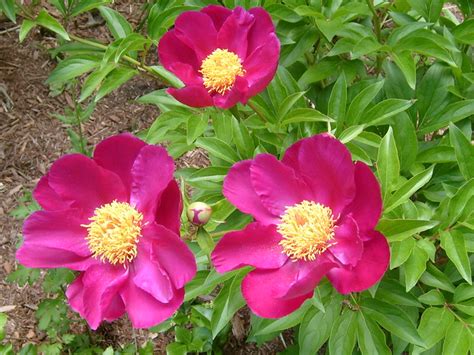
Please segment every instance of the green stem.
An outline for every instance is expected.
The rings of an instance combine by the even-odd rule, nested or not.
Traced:
[[[376,10],[372,1],[373,0],[366,0],[366,2],[369,8],[373,15],[372,19],[373,21],[374,31],[377,39],[379,43],[382,43],[381,27],[381,23]],[[376,73],[380,73],[381,68],[383,60],[382,56],[379,54],[377,54],[376,61]]]
[[[253,104],[249,101],[247,104],[257,115],[265,124],[269,123],[267,119],[259,112]]]

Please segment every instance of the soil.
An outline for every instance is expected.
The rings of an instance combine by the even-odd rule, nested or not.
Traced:
[[[72,150],[65,125],[53,117],[53,113],[63,114],[66,107],[73,107],[73,99],[67,92],[53,97],[44,81],[56,64],[47,50],[55,46],[55,38],[51,34],[34,29],[21,45],[18,40],[18,26],[0,18],[0,311],[8,314],[5,342],[12,343],[17,350],[26,343],[38,344],[47,341],[46,335],[37,328],[35,313],[38,305],[47,295],[38,283],[21,288],[5,281],[6,276],[16,269],[15,252],[17,243],[20,239],[22,222],[9,214],[18,206],[23,195],[32,190],[40,177],[44,174],[55,159]],[[90,148],[106,137],[124,131],[137,132],[150,126],[159,113],[156,107],[135,104],[135,99],[160,87],[160,83],[143,77],[137,77],[99,102],[90,120],[82,126]],[[285,349],[282,341],[278,339],[259,347],[245,342],[245,335],[248,330],[248,311],[243,310],[233,319],[234,331],[224,349],[227,354],[274,354]],[[110,345],[117,349],[121,345],[133,342],[134,338],[129,321],[125,318],[102,326],[91,337],[96,345],[104,348]],[[108,42],[111,38],[101,19],[96,16],[82,16],[70,25],[69,30],[83,37],[89,37]],[[157,334],[144,330],[137,330],[135,336],[138,345],[152,338],[156,353],[163,353],[168,343],[174,339],[173,333]],[[141,6],[139,2],[116,1],[112,6],[122,13],[135,26],[140,20]],[[178,165],[187,166],[202,166],[207,164],[207,159],[201,151],[194,151],[185,155]],[[88,331],[82,322],[72,330],[77,334]],[[291,334],[284,334],[287,345],[291,344]],[[78,316],[71,314],[73,319]]]

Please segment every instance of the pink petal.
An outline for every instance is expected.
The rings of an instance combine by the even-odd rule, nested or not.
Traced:
[[[103,319],[107,321],[107,322],[111,322],[119,318],[123,315],[125,314],[125,305],[119,293],[117,293],[111,300],[109,305],[103,311]]]
[[[275,33],[275,28],[272,21],[271,17],[267,11],[261,7],[254,7],[256,8],[251,8],[248,12],[253,15],[255,20],[253,25],[251,29],[248,34],[247,41],[248,39],[248,45],[247,56],[251,54],[255,49],[263,44],[268,42],[268,36]]]
[[[120,201],[128,201],[127,192],[119,176],[112,172],[101,167],[93,160],[83,155],[77,154],[70,154],[62,157],[54,162],[48,175],[48,181],[51,188],[65,201],[70,201],[72,207],[76,207],[81,208],[87,211],[91,211],[100,206],[111,202],[115,200]]]
[[[352,292],[359,292],[368,289],[379,281],[387,269],[390,258],[390,253],[388,244],[386,239],[383,235],[376,231],[367,231],[370,239],[364,242],[364,251],[361,259],[355,267],[343,267],[331,269],[328,273],[328,278],[339,293],[346,294]]]
[[[166,91],[180,102],[191,107],[204,107],[213,106],[213,100],[206,88],[202,85],[193,85],[191,86],[187,86],[183,88],[179,89],[170,88]]]
[[[182,239],[178,235],[164,227],[155,223],[151,223],[142,230],[143,237],[148,239],[153,245],[153,255],[161,266],[167,273],[175,288],[180,289],[189,281],[193,278],[196,272],[196,263],[194,255]]]
[[[154,297],[159,301],[165,303],[169,302],[174,296],[174,290],[170,282],[170,280],[166,272],[159,264],[157,259],[152,250],[152,246],[150,242],[146,240],[141,240],[138,246],[138,254],[133,263],[133,281],[137,287],[148,293]]]
[[[249,265],[261,269],[274,269],[282,266],[288,258],[283,252],[282,247],[278,244],[281,240],[281,236],[276,231],[276,225],[270,225],[268,226],[260,225],[257,221],[246,226],[246,228],[240,231],[230,232],[224,235],[222,239],[217,244],[211,255],[212,261],[217,271],[222,273]]]
[[[287,165],[292,167],[298,174],[302,176],[312,191],[313,200],[331,208],[336,219],[343,210],[353,199],[355,194],[354,167],[352,163],[350,153],[344,145],[336,139],[326,134],[321,134],[301,140],[289,147],[284,156],[282,162]]]
[[[146,221],[154,219],[160,196],[165,189],[172,180],[174,171],[174,162],[165,149],[161,147],[150,145],[145,146],[147,147],[142,148],[134,162],[131,172],[132,178],[130,204],[136,207],[139,211],[143,213]]]
[[[187,11],[178,16],[175,22],[174,32],[177,38],[186,45],[194,50],[195,54],[196,54],[198,63],[200,63],[217,48],[217,32],[211,17],[204,13],[193,11]]]
[[[329,248],[331,254],[335,256],[342,264],[356,266],[363,255],[363,243],[359,236],[359,230],[355,221],[350,216],[346,216],[335,229],[335,233],[334,240],[336,244]]]
[[[172,71],[179,76],[179,73],[174,72],[172,69],[172,65],[176,63],[180,63],[188,65],[197,72],[201,66],[201,62],[198,61],[193,49],[182,42],[178,39],[174,30],[170,30],[162,37],[158,45],[158,53],[161,64],[168,70]]]
[[[232,13],[232,11],[222,6],[213,5],[209,5],[202,9],[201,10],[200,12],[207,14],[212,20],[217,31],[221,28],[224,22]]]
[[[233,86],[225,95],[221,95],[217,94],[213,97],[214,105],[218,107],[223,109],[227,109],[235,105],[239,102],[246,103],[248,99],[247,90],[248,92],[248,87],[246,79],[237,75],[235,82]]]
[[[127,312],[134,328],[148,328],[158,324],[172,316],[182,303],[184,298],[184,289],[175,290],[174,297],[167,303],[161,303],[154,297],[148,293],[137,287],[133,281],[129,280],[127,285],[121,290],[121,295],[126,307]]]
[[[40,246],[65,250],[76,254],[83,257],[89,257],[91,254],[86,241],[87,229],[80,224],[89,224],[88,217],[84,215],[82,211],[75,209],[58,211],[36,211],[26,219],[23,225],[23,233],[25,244],[32,246]]]
[[[83,257],[76,254],[76,253],[56,248],[46,247],[39,245],[33,245],[25,242],[18,250],[16,253],[16,257],[20,264],[30,268],[67,268],[73,270],[82,271],[87,269],[91,266],[97,264],[97,260],[90,257]]]
[[[157,208],[156,213],[155,222],[162,225],[171,230],[177,234],[180,232],[182,205],[182,201],[181,192],[177,183],[174,179],[168,185],[161,195],[159,204]]]
[[[286,299],[275,297],[274,293],[281,293],[280,290],[288,280],[284,279],[275,280],[274,274],[278,274],[279,270],[255,270],[250,272],[244,279],[242,283],[242,293],[250,308],[257,316],[267,318],[278,318],[283,317],[291,313],[300,307],[305,300],[312,297],[314,291],[311,291],[306,294],[290,299]]]
[[[33,192],[33,197],[40,205],[44,210],[61,210],[66,209],[70,207],[70,203],[63,201],[59,195],[49,186],[48,173],[39,180],[39,181]]]
[[[263,205],[259,197],[255,191],[251,182],[250,169],[253,160],[245,160],[234,164],[228,173],[224,181],[223,188],[223,195],[235,206],[241,211],[245,213],[250,214],[259,222],[262,224],[277,224],[280,219],[276,216],[271,214]]]
[[[68,300],[69,306],[75,311],[80,314],[84,314],[84,305],[83,301],[84,291],[84,286],[82,280],[84,276],[84,273],[81,273],[67,288],[66,292],[66,296]]]
[[[243,62],[247,54],[247,36],[255,20],[252,15],[241,7],[236,7],[232,12],[232,13],[224,22],[217,35],[217,48],[224,48],[238,55]]]
[[[274,214],[280,216],[284,214],[286,207],[299,203],[304,200],[311,198],[310,191],[308,187],[304,181],[296,176],[292,168],[277,160],[273,155],[267,154],[259,154],[254,159],[250,168],[251,178],[252,183],[255,190],[265,207]]]
[[[358,225],[361,230],[372,230],[377,224],[382,212],[382,202],[380,186],[374,174],[366,164],[362,162],[355,162],[355,183],[356,189],[355,196],[352,202],[345,208],[344,213],[351,213],[352,217],[356,220]]]
[[[129,195],[131,184],[131,170],[134,162],[141,149],[148,144],[128,133],[123,133],[106,139],[98,144],[95,149],[93,158],[100,166],[117,174],[122,180]]]
[[[82,317],[85,318],[89,325],[93,329],[97,329],[100,324],[104,319],[104,313],[108,308],[121,289],[125,286],[129,276],[128,270],[121,265],[114,266],[107,263],[101,263],[89,268],[84,274],[82,281],[84,286],[83,311]]]
[[[249,87],[248,93],[249,97],[254,96],[265,89],[274,77],[277,70],[280,50],[280,44],[278,38],[273,33],[267,37],[267,39],[248,56],[243,65],[246,71],[245,78],[247,80]]]

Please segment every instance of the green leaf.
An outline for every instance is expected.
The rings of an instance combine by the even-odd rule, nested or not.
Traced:
[[[202,135],[208,126],[208,116],[205,114],[198,115],[189,115],[187,123],[187,145],[192,144],[196,139]]]
[[[106,21],[109,29],[116,40],[121,38],[125,38],[128,35],[134,31],[131,26],[127,21],[121,14],[114,10],[110,8],[103,6],[99,6],[99,10],[101,15]]]
[[[12,22],[16,23],[16,17],[15,0],[0,0],[0,10],[2,10],[5,14]]]
[[[415,242],[414,238],[407,238],[401,241],[397,241],[390,243],[391,253],[390,268],[391,270],[401,265],[406,262],[415,246]]]
[[[440,223],[437,221],[418,220],[410,219],[389,219],[381,218],[377,226],[377,230],[383,233],[391,242],[396,241],[401,241],[413,235],[430,229],[434,227]]]
[[[338,139],[343,143],[345,144],[351,141],[357,137],[360,133],[362,133],[366,126],[364,125],[355,125],[357,126],[352,126],[346,129],[339,135],[338,134]]]
[[[464,301],[472,299],[474,299],[474,285],[462,284],[456,288],[453,298],[454,303],[458,303]]]
[[[204,271],[199,271],[195,277],[192,281],[186,284],[185,289],[185,301],[191,300],[199,296],[210,293],[216,288],[218,284],[222,283],[233,277],[239,271],[234,271],[223,274],[218,274],[213,268],[210,272]]]
[[[388,303],[397,305],[415,307],[422,307],[422,305],[416,298],[412,293],[406,291],[404,286],[397,281],[390,279],[385,279],[380,282],[377,290],[376,297],[378,299],[383,300]]]
[[[6,314],[2,313],[0,313],[0,341],[2,341],[5,337],[5,327],[7,322],[7,318]]]
[[[385,354],[389,355],[391,352],[386,343],[385,334],[376,323],[366,314],[362,311],[357,312],[357,339],[361,353],[369,355],[376,354],[381,355]]]
[[[470,284],[472,284],[472,278],[471,267],[465,244],[464,236],[463,233],[457,230],[453,230],[449,231],[440,231],[441,241],[441,247],[445,250],[447,255],[456,267],[459,272],[464,279]]]
[[[427,349],[433,347],[438,341],[442,340],[445,336],[447,331],[454,321],[454,317],[450,310],[446,307],[439,308],[431,307],[424,311],[421,317],[420,323],[418,327],[418,331],[425,343]]]
[[[347,96],[347,85],[344,73],[342,73],[337,80],[333,86],[329,100],[328,107],[328,115],[336,120],[339,127],[343,123],[345,115]]]
[[[411,52],[407,51],[401,51],[403,52],[392,53],[392,57],[394,61],[402,72],[406,79],[409,86],[415,91],[416,85],[416,64]]]
[[[294,93],[286,97],[283,101],[279,107],[278,114],[278,118],[279,122],[283,117],[285,117],[287,114],[300,99],[304,96],[305,92],[303,91],[304,92],[300,92]]]
[[[329,337],[334,323],[339,316],[341,305],[341,299],[338,297],[334,297],[331,301],[325,308],[325,313],[315,308],[311,308],[306,314],[303,319],[300,326],[298,336],[298,340],[300,355],[315,355],[328,339]]]
[[[307,300],[302,306],[292,313],[287,316],[277,319],[266,319],[262,320],[259,324],[258,329],[254,329],[252,326],[252,335],[257,336],[275,333],[280,332],[286,329],[292,328],[298,324],[300,324],[307,311],[311,308],[311,302]]]
[[[435,267],[435,266],[428,262],[427,270],[420,279],[420,281],[427,285],[447,291],[453,293],[455,289],[453,285],[446,275]]]
[[[456,157],[460,170],[462,174],[465,178],[467,180],[474,178],[474,147],[471,142],[457,126],[451,123],[449,126],[449,135],[452,146],[453,145]]]
[[[425,304],[432,305],[444,305],[445,301],[445,299],[443,295],[440,291],[436,289],[433,289],[419,296],[418,299],[421,302]]]
[[[119,87],[138,74],[137,70],[126,67],[120,67],[111,71],[109,75],[108,74],[103,83],[95,96],[94,101],[97,102],[111,92]]]
[[[474,195],[474,177],[461,186],[453,197],[449,200],[448,211],[448,217],[444,224],[447,226],[453,225],[462,215],[465,209],[465,208],[469,206],[468,202]]]
[[[44,9],[42,9],[35,20],[36,24],[44,27],[55,33],[56,33],[66,40],[70,40],[68,33],[66,31],[61,24]]]
[[[435,23],[438,19],[443,6],[444,0],[408,0],[408,3],[417,11],[419,15],[423,16],[427,22]]]
[[[346,115],[346,120],[349,125],[356,124],[360,122],[361,117],[365,111],[366,107],[372,102],[379,92],[384,85],[384,80],[381,80],[364,88],[361,92],[357,94],[351,102]]]
[[[381,326],[402,339],[407,341],[416,345],[424,346],[424,343],[412,322],[401,308],[395,306],[375,299],[368,298],[362,300],[361,305],[362,309],[365,313],[369,314],[371,318],[377,321]]]
[[[443,347],[443,355],[454,355],[452,354],[460,355],[467,354],[469,350],[471,342],[473,338],[473,334],[470,332],[469,328],[459,321],[454,321],[448,329],[446,335]]]
[[[393,134],[392,128],[390,127],[381,142],[377,158],[377,171],[379,179],[380,180],[383,194],[383,200],[386,201],[390,193],[394,188],[398,181],[400,166],[397,150]]]
[[[188,353],[187,350],[187,346],[184,344],[183,344],[176,342],[171,342],[173,343],[169,343],[166,347],[166,354],[169,355],[185,355]]]
[[[215,246],[215,244],[212,238],[208,232],[203,228],[199,228],[197,232],[196,239],[202,251],[204,251],[208,256],[211,253]]]
[[[173,87],[178,88],[182,88],[184,85],[180,79],[178,78],[172,73],[168,71],[164,68],[161,66],[150,66],[149,68],[166,83],[168,83]]]
[[[231,164],[233,164],[239,161],[239,157],[235,151],[235,149],[231,148],[228,144],[217,138],[213,137],[205,137],[196,139],[196,146],[200,147],[208,151],[208,152],[216,157],[221,159]]]
[[[385,100],[378,103],[366,113],[362,122],[372,126],[375,125],[383,125],[388,123],[387,119],[400,113],[407,110],[409,108],[415,103],[411,100],[407,100],[391,98]]]
[[[467,19],[454,29],[452,32],[455,38],[460,42],[465,44],[474,45],[474,18],[469,18],[471,19]]]
[[[410,256],[404,264],[405,282],[406,290],[407,292],[413,288],[416,284],[426,269],[426,262],[428,261],[429,257],[427,253],[416,245],[412,252]]]
[[[70,57],[60,62],[56,67],[51,73],[46,81],[47,84],[51,84],[64,83],[71,79],[90,71],[99,66],[99,62],[95,58],[89,57]]]
[[[232,318],[239,309],[245,305],[245,301],[241,295],[240,286],[243,278],[248,272],[247,268],[239,271],[232,279],[226,282],[214,301],[214,311],[212,315],[211,322],[213,340]]]
[[[394,194],[389,197],[385,205],[384,212],[387,213],[397,207],[401,204],[405,202],[417,191],[427,184],[431,178],[433,173],[434,165],[416,175],[409,180],[404,183]]]
[[[329,341],[329,354],[351,354],[356,342],[357,326],[357,322],[356,313],[350,310],[346,310],[336,321],[333,326],[330,336]]]
[[[26,19],[25,18],[22,22],[19,33],[19,39],[20,43],[23,42],[23,41],[32,28],[36,26],[36,23],[33,21]]]
[[[281,123],[283,125],[287,125],[292,123],[311,122],[334,122],[333,119],[314,109],[306,108],[299,108],[293,110],[288,113]]]
[[[85,80],[82,86],[81,93],[79,98],[79,102],[83,102],[87,98],[99,87],[104,79],[112,70],[116,68],[116,65],[113,63],[107,63],[104,67],[100,68],[89,75]]]
[[[242,158],[251,158],[255,149],[254,141],[251,135],[244,122],[240,122],[234,118],[232,119],[233,131],[232,129],[233,136],[233,140],[235,143]]]
[[[434,115],[432,119],[426,119],[422,124],[418,132],[420,134],[427,134],[446,126],[450,123],[454,123],[459,121],[467,117],[474,115],[474,98],[469,100],[464,100],[455,102],[450,104],[438,114]]]
[[[107,4],[111,2],[111,0],[82,0],[77,3],[77,4],[71,11],[71,17],[73,17],[77,16],[82,13],[89,11],[98,7],[101,5],[103,5]]]

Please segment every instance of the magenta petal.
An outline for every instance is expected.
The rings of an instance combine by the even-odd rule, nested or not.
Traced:
[[[253,96],[264,90],[273,78],[277,70],[280,50],[280,44],[278,39],[275,34],[270,34],[262,44],[262,45],[258,47],[248,56],[243,65],[246,71],[245,78],[247,80],[249,88],[248,93],[249,96]]]
[[[160,196],[165,189],[172,180],[174,171],[174,162],[165,149],[157,146],[149,145],[140,150],[139,154],[135,160],[131,173],[132,177],[132,183],[130,200],[130,204],[135,207],[144,214],[145,220],[154,220],[154,219]]]
[[[181,222],[180,220],[182,209],[182,201],[181,192],[177,183],[175,180],[172,180],[163,192],[160,198],[159,206],[157,207],[155,221],[158,224],[160,224],[171,230],[179,235]]]
[[[232,14],[232,11],[222,6],[213,5],[209,5],[209,6],[204,7],[200,12],[207,14],[212,20],[217,31],[221,28],[226,19]]]
[[[284,214],[286,207],[291,206],[311,197],[309,189],[305,182],[296,176],[292,168],[285,165],[276,159],[273,155],[267,154],[259,154],[254,159],[250,168],[251,178],[252,184],[256,192],[259,196],[264,206],[274,214],[280,216]]]
[[[194,86],[189,86],[179,89],[170,88],[166,91],[180,102],[191,107],[207,107],[213,105],[213,100],[211,96],[208,92],[203,85],[192,85]]]
[[[264,226],[259,224],[258,221],[250,224],[244,229],[240,231],[230,232],[224,235],[222,239],[219,241],[211,255],[212,261],[217,271],[222,273],[242,267],[250,265],[260,269],[273,269],[281,267],[286,261],[289,258],[284,254],[280,245],[281,236],[277,233],[275,225]]]
[[[161,266],[167,273],[175,288],[180,290],[189,281],[193,278],[196,272],[196,263],[194,255],[182,239],[178,235],[164,227],[155,223],[151,223],[142,230],[143,237],[148,239],[153,245],[153,255]]]
[[[250,272],[244,279],[242,283],[242,293],[250,308],[257,316],[268,318],[278,318],[286,316],[299,308],[305,300],[312,297],[314,291],[311,291],[306,294],[290,299],[286,299],[275,297],[275,293],[282,293],[281,288],[287,280],[278,278],[280,269],[275,270],[255,270]]]
[[[352,162],[350,153],[344,145],[336,139],[326,134],[321,134],[309,138],[303,139],[292,145],[286,152],[282,160],[283,163],[293,168],[301,176],[302,176],[312,191],[313,200],[331,208],[336,219],[343,210],[353,199],[355,195],[354,166]]]
[[[255,19],[255,21],[251,29],[248,34],[248,44],[247,55],[250,55],[255,49],[268,41],[268,34],[274,34],[275,30],[271,17],[267,11],[261,7],[250,8],[249,13],[253,15]],[[278,53],[276,57],[278,58]]]
[[[356,266],[362,256],[364,247],[363,248],[363,243],[359,236],[359,230],[357,224],[350,216],[346,216],[335,229],[335,233],[334,240],[335,244],[329,248],[331,254],[335,256],[342,264]]]
[[[44,210],[61,210],[66,209],[70,207],[70,203],[63,201],[59,195],[49,186],[48,174],[40,179],[38,183],[33,192],[33,197]]]
[[[352,202],[345,208],[344,213],[351,213],[352,217],[356,220],[358,225],[361,230],[369,230],[374,228],[377,224],[382,212],[382,202],[380,186],[374,174],[366,164],[362,162],[355,162],[355,183],[356,189],[355,196]]]
[[[202,64],[198,61],[193,49],[182,42],[178,39],[176,35],[174,30],[169,30],[160,40],[158,47],[158,53],[161,64],[168,70],[173,71],[179,78],[179,73],[177,73],[172,69],[172,65],[176,63],[180,63],[189,65],[193,69],[197,72]]]
[[[247,36],[255,20],[253,15],[246,11],[242,7],[238,7],[233,10],[231,15],[224,22],[217,35],[217,48],[224,48],[238,55],[243,62],[247,54]]]
[[[127,192],[119,176],[112,172],[101,167],[93,160],[83,155],[77,154],[71,154],[63,157],[54,162],[49,172],[48,177],[49,185],[63,200],[71,202],[71,206],[80,208],[89,211],[115,200],[120,201],[128,201]]]
[[[84,305],[83,301],[84,291],[84,286],[82,280],[84,276],[84,273],[81,273],[67,288],[66,292],[66,296],[69,304],[73,310],[80,314],[84,314]]]
[[[218,107],[223,109],[227,109],[235,105],[239,102],[246,103],[248,99],[248,93],[247,95],[248,87],[247,82],[245,78],[238,76],[235,81],[233,86],[225,95],[221,95],[217,94],[213,98],[214,105]]]
[[[17,250],[16,257],[20,264],[30,268],[68,268],[74,270],[81,271],[85,270],[91,266],[97,264],[96,260],[90,257],[84,257],[80,256],[75,253],[61,249],[47,247],[25,243]]]
[[[121,317],[125,312],[125,305],[119,293],[117,293],[112,299],[110,302],[109,306],[103,310],[103,317],[105,321],[111,322]]]
[[[386,238],[380,233],[376,231],[367,231],[370,239],[364,242],[364,251],[361,259],[355,267],[343,267],[331,269],[328,273],[328,278],[339,293],[346,294],[352,292],[359,292],[368,289],[379,281],[387,269],[390,258],[390,253],[388,244]]]
[[[148,293],[137,287],[133,281],[129,280],[127,285],[121,290],[121,295],[126,307],[127,312],[134,328],[149,328],[167,319],[172,316],[182,303],[184,298],[184,289],[175,290],[174,297],[167,303],[161,303],[154,297]]]
[[[223,195],[235,206],[242,212],[250,214],[259,222],[263,224],[276,224],[279,222],[279,218],[271,214],[263,205],[259,197],[255,191],[251,182],[250,169],[253,160],[245,160],[234,164],[228,173],[224,181],[223,188]]]
[[[155,257],[154,253],[153,253],[151,244],[146,240],[141,240],[138,246],[138,254],[133,264],[134,266],[134,272],[133,281],[137,287],[148,293],[157,299],[158,301],[166,303],[172,299],[174,295],[174,291],[169,278],[165,270],[162,269]]]
[[[89,223],[88,218],[79,210],[73,209],[58,211],[36,211],[25,220],[23,227],[24,245],[28,245],[29,247],[40,246],[73,252],[79,256],[86,257],[90,256],[91,254],[86,241],[87,229],[80,225]]]
[[[130,194],[131,178],[131,169],[136,158],[142,148],[148,144],[130,134],[124,133],[105,139],[96,146],[93,158],[100,166],[117,174],[122,180],[126,189]]]
[[[207,14],[195,11],[187,11],[178,16],[175,22],[174,32],[177,38],[186,45],[194,50],[196,54],[199,63],[216,49],[217,32],[213,22]]]
[[[83,313],[80,315],[85,318],[92,329],[97,329],[100,324],[104,319],[104,311],[107,310],[111,303],[124,285],[125,285],[128,278],[128,270],[121,265],[113,266],[107,263],[102,263],[89,268],[84,274],[82,281],[84,287],[83,294]]]

